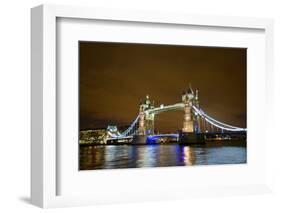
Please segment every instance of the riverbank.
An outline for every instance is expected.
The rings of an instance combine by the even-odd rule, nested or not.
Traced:
[[[162,142],[156,143],[152,143],[140,144],[129,142],[121,142],[123,143],[117,142],[113,142],[105,144],[91,143],[81,143],[78,145],[83,146],[105,146],[116,145],[120,146],[125,145],[137,146],[156,145],[169,145],[174,144],[183,145],[198,146],[196,145],[211,146],[242,146],[246,147],[247,143],[246,140],[239,140],[236,139],[232,140],[220,140],[204,141],[204,143],[199,143],[193,142],[195,143],[189,142],[174,142],[176,141],[161,143]]]

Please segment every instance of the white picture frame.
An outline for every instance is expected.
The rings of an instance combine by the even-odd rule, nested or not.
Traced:
[[[57,41],[57,21],[61,18],[68,19],[112,21],[138,23],[171,26],[199,26],[201,27],[226,29],[230,31],[237,29],[262,31],[264,36],[261,40],[265,42],[264,51],[264,63],[265,67],[261,68],[261,76],[265,73],[266,79],[258,79],[264,82],[265,87],[259,88],[266,101],[266,106],[268,109],[272,108],[273,103],[270,92],[273,87],[273,21],[269,19],[226,17],[165,13],[154,13],[146,11],[129,11],[68,6],[42,5],[31,9],[31,40],[32,44],[31,48],[32,64],[31,62],[32,84],[32,101],[31,106],[32,110],[31,127],[32,132],[31,137],[31,199],[32,203],[43,208],[50,207],[85,205],[104,203],[125,202],[130,201],[175,199],[185,197],[243,194],[262,193],[270,191],[270,174],[268,162],[260,169],[260,173],[265,173],[265,177],[260,179],[252,184],[233,181],[233,185],[225,184],[207,187],[207,186],[200,187],[200,183],[193,183],[194,187],[187,186],[181,189],[171,186],[159,191],[160,184],[154,190],[151,186],[153,192],[142,192],[134,191],[123,192],[122,197],[117,193],[113,193],[109,194],[109,189],[104,191],[104,195],[97,196],[85,195],[81,194],[77,195],[66,195],[62,194],[58,195],[58,185],[61,184],[59,175],[61,168],[58,164],[59,155],[57,141],[58,136],[57,127],[57,122],[58,116],[57,112],[58,102],[57,89],[60,83],[57,77],[57,50],[58,46]],[[265,130],[266,148],[270,143],[269,128],[267,124]],[[219,172],[225,169],[230,172],[236,168],[231,167],[225,168],[222,167],[210,169]],[[163,176],[171,171],[167,170],[156,171]],[[269,123],[272,118],[265,116],[260,119]],[[138,173],[145,176],[153,170],[147,170]],[[248,168],[239,168],[240,173]],[[133,174],[124,172],[124,176]],[[249,119],[254,119],[254,113]],[[172,168],[172,173],[178,169]],[[178,195],[172,196],[173,192]],[[250,90],[256,88],[251,86]]]

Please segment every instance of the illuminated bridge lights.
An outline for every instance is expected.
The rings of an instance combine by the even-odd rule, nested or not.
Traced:
[[[199,116],[202,120],[203,121],[211,126],[211,130],[206,130],[201,132],[210,132],[215,128],[220,129],[223,134],[224,130],[232,132],[246,132],[247,128],[242,128],[227,124],[224,123],[213,118],[207,114],[201,109],[197,106],[190,104],[191,109],[192,107],[192,112],[195,117]],[[107,130],[108,130],[108,139],[119,139],[132,137],[135,135],[139,135],[138,128],[141,113],[140,113],[131,124],[124,132],[120,133],[117,128],[118,127],[113,126],[109,126]],[[140,112],[144,113],[145,113],[146,116],[150,118],[154,118],[154,115],[164,112],[174,110],[181,110],[185,109],[186,105],[185,103],[175,103],[177,104],[168,105],[164,106],[162,103],[159,107],[153,107],[145,109]],[[168,134],[148,135],[152,132],[149,130],[147,130],[147,141],[152,143],[162,137],[171,137],[177,138],[180,136],[177,134]],[[150,116],[148,115],[152,115],[152,117]]]

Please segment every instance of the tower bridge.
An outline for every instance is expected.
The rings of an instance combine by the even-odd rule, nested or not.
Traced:
[[[184,112],[183,116],[183,120],[182,127],[181,131],[177,134],[179,139],[190,141],[196,141],[201,140],[203,136],[215,134],[238,133],[242,133],[242,134],[246,132],[246,128],[238,127],[224,123],[215,119],[209,115],[200,107],[199,100],[199,91],[197,90],[193,91],[191,85],[189,85],[188,89],[182,93],[181,102],[169,105],[161,105],[157,107],[154,106],[154,102],[151,101],[148,95],[146,96],[145,100],[140,103],[139,108],[139,113],[128,128],[124,131],[122,133],[118,131],[117,127],[113,126],[108,126],[107,131],[108,132],[107,139],[108,141],[117,140],[115,141],[122,140],[132,141],[133,138],[139,139],[141,138],[144,142],[149,135],[150,139],[152,136],[156,137],[175,137],[175,134],[170,134],[170,136],[161,134],[155,134],[154,128],[154,124],[155,116],[161,113],[169,111],[181,110]]]

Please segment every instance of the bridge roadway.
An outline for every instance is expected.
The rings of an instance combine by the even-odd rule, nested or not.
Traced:
[[[246,137],[246,133],[242,131],[240,132],[223,132],[225,133],[219,132],[209,132],[191,135],[190,136],[186,135],[182,135],[174,133],[170,134],[161,134],[142,136],[123,136],[107,138],[107,141],[109,141],[116,144],[123,144],[123,143],[127,144],[131,144],[133,139],[137,140],[135,141],[137,142],[133,144],[145,144],[147,140],[148,142],[150,141],[152,142],[157,140],[161,138],[176,138],[176,141],[180,141],[181,138],[186,139],[186,137],[191,138],[189,139],[194,140],[194,136],[198,137],[199,135],[205,142],[205,140],[212,139],[218,139],[223,140],[227,138],[230,139],[240,138],[244,138]]]
[[[179,135],[180,134],[160,134],[156,135],[149,135],[146,137],[150,138],[154,138],[169,137],[177,137],[178,139]],[[107,138],[107,140],[116,140],[127,139],[131,139],[135,136],[119,136],[115,137]]]
[[[140,136],[123,136],[107,138],[107,142],[113,144],[131,144],[135,138],[134,143],[135,144],[146,144],[148,140],[149,141],[155,141],[159,139],[160,138],[176,138],[176,141],[180,140],[179,139],[179,134],[160,134],[156,135]]]

